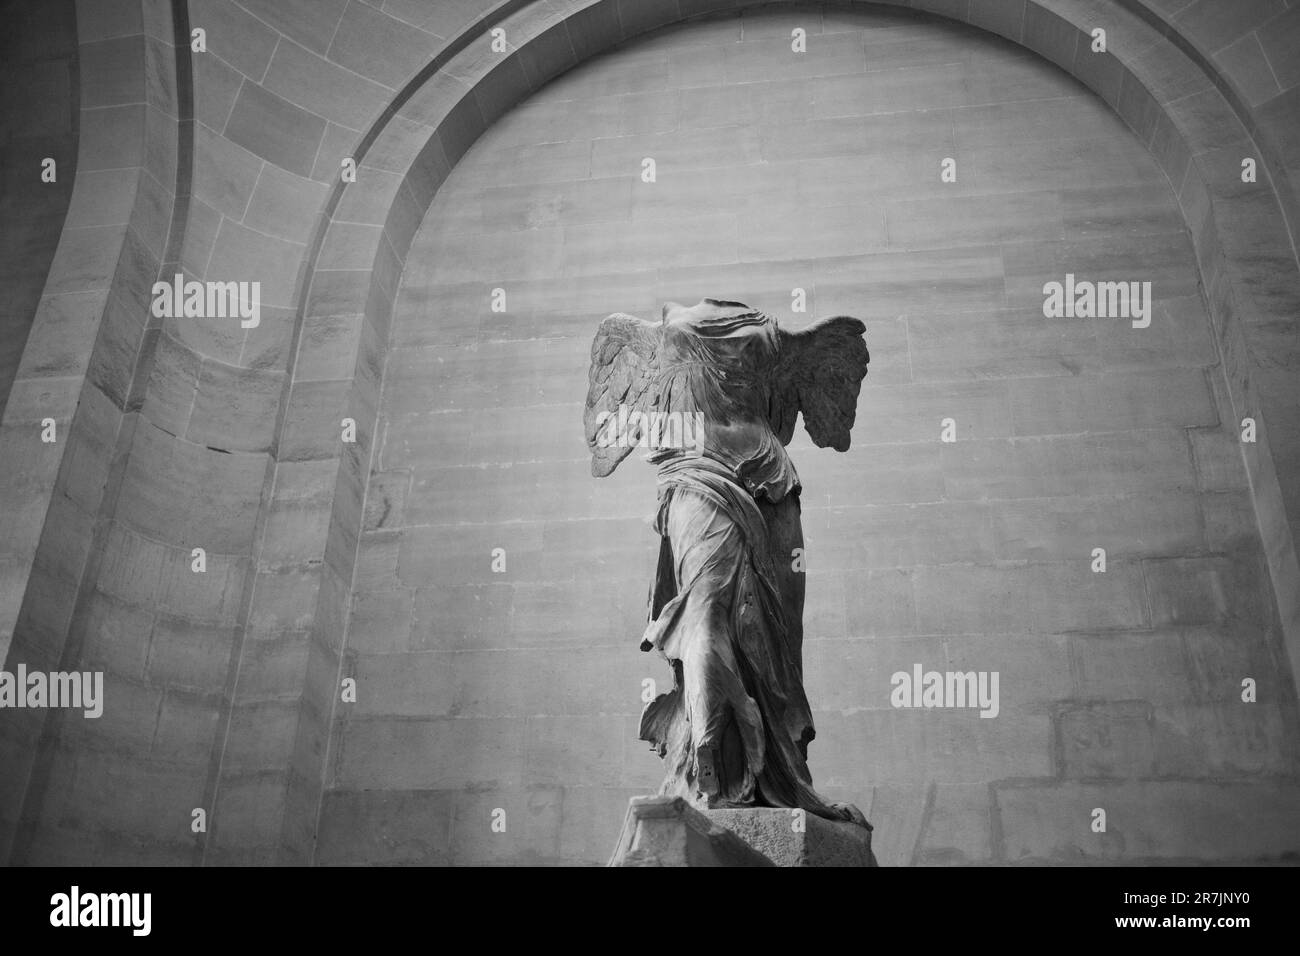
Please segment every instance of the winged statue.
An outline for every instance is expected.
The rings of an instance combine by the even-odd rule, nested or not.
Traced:
[[[584,422],[594,477],[606,477],[637,447],[658,467],[658,504],[653,525],[661,546],[641,649],[658,653],[672,666],[673,687],[645,706],[639,734],[664,759],[667,773],[659,794],[682,797],[702,809],[749,807],[799,808],[830,819],[869,825],[854,805],[828,802],[814,790],[806,758],[816,731],[803,683],[802,622],[805,586],[798,475],[786,451],[800,414],[815,445],[846,452],[869,359],[863,321],[845,316],[828,317],[796,332],[782,328],[775,319],[740,302],[707,298],[691,307],[668,302],[658,324],[617,312],[602,321],[593,340]]]

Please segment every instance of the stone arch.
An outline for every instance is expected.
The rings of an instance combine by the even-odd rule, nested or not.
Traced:
[[[1240,190],[1240,158],[1256,152],[1244,124],[1211,77],[1160,31],[1128,9],[1102,10],[1077,0],[1029,0],[1007,3],[918,0],[910,7],[987,30],[1042,55],[1090,87],[1120,115],[1165,170],[1191,232],[1225,375],[1220,412],[1227,420],[1285,414],[1285,392],[1260,388],[1273,360],[1285,371],[1295,360],[1292,325],[1269,304],[1295,301],[1297,275],[1292,246],[1276,193],[1249,196]],[[563,9],[503,5],[475,25],[478,43],[461,42],[456,53],[410,83],[368,139],[379,155],[410,157],[401,169],[374,167],[358,156],[365,183],[334,186],[339,200],[318,224],[317,250],[356,242],[355,222],[383,227],[359,260],[374,266],[343,277],[309,265],[298,303],[303,325],[328,316],[345,300],[361,311],[362,332],[352,381],[337,384],[333,409],[347,408],[368,440],[376,421],[383,352],[396,285],[412,238],[442,181],[475,139],[503,112],[556,75],[599,52],[652,30],[699,15],[751,6],[710,0],[636,4],[607,1],[566,4]],[[1245,456],[1293,674],[1300,669],[1300,579],[1287,509],[1265,424],[1257,447]],[[340,581],[350,580],[356,559],[370,456],[365,440],[338,457],[338,480],[333,497],[326,562],[337,562]],[[291,383],[288,422],[306,434],[308,412],[320,393]],[[345,593],[323,594],[317,620],[346,627]],[[499,57],[487,51],[487,32],[496,25],[506,30],[513,52]],[[315,447],[330,455],[338,448],[326,419],[317,424]],[[1108,50],[1094,55],[1091,48],[1093,24],[1104,19],[1108,25]],[[1260,164],[1275,187],[1280,175],[1264,157]],[[1262,282],[1273,292],[1257,296]],[[329,643],[342,647],[343,633]]]
[[[194,858],[215,861],[304,860],[310,857],[359,534],[389,316],[409,243],[442,180],[479,134],[509,107],[561,72],[619,43],[673,22],[758,5],[743,0],[501,0],[460,30],[406,79],[357,143],[320,149],[331,162],[341,149],[352,148],[362,173],[355,185],[334,181],[298,258],[286,256],[285,305],[276,316],[292,329],[283,373],[218,361],[214,399],[234,401],[251,382],[271,396],[275,414],[248,433],[213,414],[189,438],[172,430],[189,389],[170,390],[166,366],[203,367],[195,348],[162,353],[157,380],[135,366],[140,344],[162,336],[129,314],[165,263],[176,262],[199,277],[208,224],[186,208],[186,120],[171,103],[190,75],[177,27],[187,3],[141,0],[139,23],[122,36],[143,38],[132,82],[143,91],[129,167],[144,170],[127,217],[88,246],[73,232],[64,235],[43,301],[71,292],[102,301],[76,324],[80,338],[58,344],[72,359],[71,374],[22,374],[4,423],[15,428],[5,481],[40,488],[32,506],[14,514],[5,593],[25,597],[19,629],[29,660],[59,660],[77,649],[66,594],[120,559],[104,560],[86,533],[105,517],[105,494],[125,481],[138,485],[121,517],[145,531],[146,558],[165,571],[188,553],[186,531],[149,512],[150,495],[171,500],[198,525],[218,529],[237,508],[241,517],[222,563],[230,590],[193,629],[233,626],[239,635],[228,673],[215,677],[218,719],[204,796],[219,822]],[[1082,80],[1118,112],[1164,167],[1191,229],[1224,369],[1223,415],[1260,419],[1260,440],[1245,455],[1283,629],[1296,671],[1300,586],[1293,536],[1300,512],[1300,429],[1286,386],[1296,366],[1297,276],[1284,164],[1267,150],[1260,165],[1274,190],[1243,191],[1236,168],[1254,129],[1215,60],[1192,56],[1178,29],[1140,0],[1101,5],[1089,0],[877,0],[970,24],[1026,46]],[[275,566],[277,514],[292,513],[321,531],[307,546],[306,570],[283,574]],[[241,700],[240,670],[281,667],[289,675],[273,694],[296,703]],[[33,439],[37,406],[72,426],[70,446],[51,459]],[[197,477],[213,467],[229,477],[221,492],[198,503],[187,499]],[[1091,27],[1101,19],[1110,24],[1107,54],[1088,52]],[[354,416],[360,440],[340,450],[338,421]],[[488,30],[504,28],[511,50],[503,57],[487,49]],[[271,721],[282,747],[252,759]],[[12,749],[29,756],[40,729],[26,729]],[[0,849],[7,843],[14,811],[0,805]],[[279,630],[293,640],[245,642],[243,635]],[[182,600],[140,590],[142,606]],[[81,153],[122,143],[84,137]],[[293,163],[269,149],[260,154],[270,167]],[[0,651],[6,650],[13,621],[0,620]],[[96,480],[73,485],[73,462]],[[146,75],[178,78],[174,86],[146,84]],[[81,88],[112,74],[90,71]],[[41,801],[43,785],[27,795],[28,806]],[[386,53],[376,40],[369,53],[380,62]],[[77,269],[89,254],[95,275]]]
[[[406,257],[404,253],[397,252],[397,244],[392,242],[394,238],[399,238],[404,234],[398,230],[408,228],[413,232],[421,217],[420,213],[427,207],[420,203],[420,195],[415,189],[421,188],[433,194],[427,183],[412,185],[412,180],[394,176],[391,183],[393,201],[388,207],[376,210],[369,214],[374,223],[383,222],[387,238],[395,247],[393,251],[398,254],[404,262]],[[1181,136],[1175,137],[1172,121],[1168,121],[1171,125],[1164,132],[1165,139],[1161,141],[1164,153],[1156,154],[1166,172],[1171,168],[1170,163],[1176,163],[1175,172],[1171,177],[1171,183],[1175,195],[1179,196],[1186,216],[1189,207],[1189,198],[1195,194],[1186,190],[1187,171],[1191,164],[1192,149],[1181,155],[1173,151],[1172,143],[1183,143]],[[1135,101],[1142,102],[1138,93],[1130,90],[1128,100],[1123,100],[1125,90],[1124,82],[1129,73],[1116,73],[1108,85],[1104,77],[1087,84],[1095,90],[1102,88],[1110,91],[1112,100],[1111,107],[1116,108],[1116,102],[1124,101],[1131,107]],[[495,114],[488,111],[487,104],[500,103],[499,93],[502,86],[506,85],[506,77],[487,81],[489,85],[481,103],[475,98],[474,103],[478,110],[485,129],[488,121],[485,116],[493,118],[507,107],[503,105]],[[420,168],[421,160],[418,153],[417,159],[412,165],[412,169],[417,170],[417,175],[425,176],[434,181],[440,181],[458,157],[454,154],[450,156],[444,153],[435,157],[437,165],[432,164]],[[1149,145],[1158,130],[1164,128],[1159,125],[1167,115],[1159,109],[1154,96],[1147,93],[1151,98],[1151,114],[1146,118],[1149,124],[1150,136],[1141,136],[1142,141]],[[1074,45],[1065,47],[1070,52],[1061,54],[1061,61],[1072,64],[1078,53],[1078,43],[1086,38],[1090,39],[1088,32],[1080,28],[1073,33]],[[1202,271],[1204,267],[1205,220],[1191,226],[1196,237],[1195,244]],[[1220,326],[1219,314],[1216,313],[1216,334],[1220,351],[1224,348],[1223,330]],[[451,111],[456,109],[464,103],[464,99],[448,103],[443,121],[452,115]],[[358,462],[356,476],[363,483],[368,470],[365,462]],[[461,94],[465,97],[475,97],[480,87],[468,86],[467,90]],[[419,147],[420,150],[431,149],[430,144],[438,145],[438,141],[432,138]],[[443,114],[431,112],[425,115],[435,122],[439,122],[438,117]],[[419,103],[420,91],[413,91],[411,102]],[[517,80],[522,76],[526,77],[521,64],[518,73],[513,74]],[[1181,94],[1186,96],[1186,86],[1174,87]],[[418,147],[413,143],[409,148],[413,152]],[[485,68],[489,75],[493,67],[489,66]],[[417,207],[414,211],[409,206],[414,202]],[[1173,84],[1174,80],[1166,78],[1165,82]],[[526,95],[529,90],[525,89],[519,96]],[[310,307],[306,317],[310,321]],[[1230,170],[1235,180],[1236,171]],[[326,224],[326,229],[331,228],[333,224]],[[1231,414],[1231,406],[1227,406],[1229,410],[1226,414]],[[503,65],[498,64],[497,68],[504,69]],[[457,119],[463,121],[463,113]],[[366,277],[358,276],[363,282]],[[1225,122],[1231,122],[1230,115]],[[367,406],[368,413],[373,406]],[[360,508],[360,502],[353,507]],[[1240,335],[1242,331],[1238,330],[1235,334]],[[457,124],[453,123],[450,128],[454,128]],[[1204,209],[1200,213],[1204,217]],[[408,240],[410,233],[406,233]]]
[[[5,488],[17,497],[1,534],[6,599],[0,606],[0,660],[19,660],[34,668],[74,669],[81,654],[81,634],[72,620],[106,529],[103,518],[115,508],[142,380],[149,375],[152,338],[144,309],[152,281],[175,258],[183,231],[191,171],[186,140],[190,86],[185,4],[145,1],[105,18],[88,6],[77,11],[80,123],[74,192],[5,414],[4,439],[9,452],[0,468]],[[0,802],[0,856],[21,861],[32,831],[27,827],[48,784],[50,743],[60,735],[60,712],[8,713],[0,733],[6,772],[22,784],[7,788]],[[42,442],[40,422],[54,419],[57,441]]]
[[[1168,177],[1190,228],[1225,375],[1222,413],[1233,422],[1249,415],[1261,421],[1259,442],[1245,457],[1293,672],[1300,671],[1300,568],[1296,562],[1292,528],[1300,527],[1300,502],[1287,502],[1282,489],[1287,479],[1300,478],[1300,468],[1280,470],[1275,460],[1293,461],[1289,413],[1281,385],[1300,359],[1289,303],[1300,301],[1294,246],[1283,209],[1287,185],[1285,169],[1267,155],[1258,163],[1271,188],[1262,194],[1241,189],[1241,158],[1259,153],[1239,112],[1243,104],[1223,95],[1231,87],[1204,58],[1193,59],[1170,35],[1176,31],[1136,0],[1108,9],[1078,0],[914,0],[909,4],[882,1],[880,6],[905,7],[984,29],[1039,54],[1083,82],[1113,108],[1147,147]],[[555,76],[606,49],[655,29],[700,16],[761,5],[756,3],[680,0],[646,4],[615,0],[576,1],[550,6],[503,3],[465,32],[446,53],[413,79],[367,136],[370,147],[387,157],[409,157],[401,170],[372,167],[359,155],[365,183],[335,185],[327,211],[318,223],[315,251],[357,241],[355,221],[383,227],[358,260],[374,264],[319,288],[321,254],[310,260],[299,298],[299,320],[307,324],[332,312],[329,300],[344,299],[364,310],[364,335],[343,405],[357,412],[363,431],[373,426],[382,349],[394,287],[412,237],[442,180],[481,132],[506,110]],[[341,457],[331,528],[331,557],[341,561],[355,544],[368,461],[351,450]],[[505,29],[512,51],[503,57],[487,51],[487,34],[495,25]],[[1105,24],[1108,49],[1094,54],[1092,29]],[[315,395],[290,395],[290,408],[306,409]],[[1285,424],[1274,437],[1267,428],[1274,415]],[[333,443],[322,428],[319,446]]]

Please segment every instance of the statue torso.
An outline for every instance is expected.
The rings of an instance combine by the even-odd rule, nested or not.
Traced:
[[[799,488],[798,474],[767,418],[770,393],[768,374],[776,358],[777,332],[774,320],[759,313],[745,316],[704,317],[689,316],[666,324],[659,392],[661,410],[702,415],[703,433],[699,453],[727,467],[754,497],[777,501]],[[695,445],[683,448],[660,448],[651,453],[649,461],[664,464],[697,454]]]

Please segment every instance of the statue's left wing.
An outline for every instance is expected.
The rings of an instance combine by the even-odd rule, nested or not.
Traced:
[[[618,420],[621,405],[630,411],[647,412],[658,398],[652,391],[660,368],[660,348],[662,341],[662,326],[622,313],[615,313],[602,320],[592,344],[588,391],[584,413],[584,425],[587,444],[592,454],[592,474],[599,478],[610,474],[631,451],[639,437],[639,427],[633,425],[632,432],[622,443],[611,443],[609,439],[613,431],[611,419]]]
[[[829,446],[840,452],[848,451],[862,379],[867,375],[869,354],[864,338],[866,327],[861,320],[846,315],[819,320],[805,329],[792,332],[778,327],[778,353],[772,379],[771,397],[768,416],[771,426],[784,445],[793,438],[796,416],[802,412],[806,429],[818,447]]]

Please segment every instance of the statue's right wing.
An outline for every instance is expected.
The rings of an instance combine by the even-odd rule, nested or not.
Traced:
[[[628,411],[649,412],[657,400],[653,387],[660,368],[660,347],[662,343],[662,326],[622,313],[615,313],[602,320],[592,344],[588,391],[584,413],[584,425],[587,444],[592,454],[592,474],[599,478],[610,474],[631,451],[640,437],[641,426],[630,427],[622,443],[611,443],[615,430],[609,419],[620,420],[620,406],[626,406]]]

